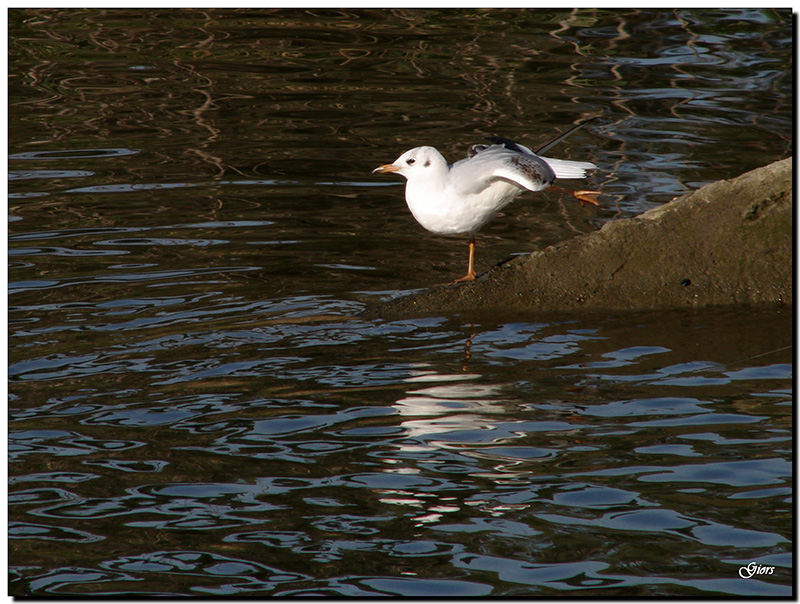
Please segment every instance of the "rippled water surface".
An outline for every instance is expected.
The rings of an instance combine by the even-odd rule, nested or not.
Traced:
[[[401,181],[369,172],[414,145],[434,144],[452,161],[486,134],[499,133],[536,147],[585,116],[603,117],[553,149],[554,156],[592,161],[602,168],[585,185],[605,192],[600,208],[584,208],[552,192],[523,196],[479,234],[478,270],[643,211],[718,178],[728,178],[789,155],[792,138],[792,22],[788,10],[379,11],[281,10],[13,10],[9,12],[9,591],[14,596],[162,595],[651,596],[791,596],[793,567],[792,315],[785,309],[729,309],[564,316],[431,317],[389,322],[363,319],[359,312],[386,299],[447,281],[464,272],[466,241],[430,235],[417,226],[403,204]]]

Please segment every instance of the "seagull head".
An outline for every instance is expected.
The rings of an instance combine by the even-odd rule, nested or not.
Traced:
[[[385,173],[396,172],[402,175],[408,179],[419,176],[422,176],[429,172],[432,173],[447,167],[445,159],[434,147],[426,146],[422,146],[407,151],[391,164],[382,165],[375,169],[372,173]]]

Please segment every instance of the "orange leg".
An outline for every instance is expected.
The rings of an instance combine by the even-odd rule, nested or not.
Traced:
[[[463,277],[455,281],[455,283],[467,282],[475,280],[476,276],[474,268],[475,239],[473,234],[470,234],[469,243],[469,252],[468,269],[467,274]]]

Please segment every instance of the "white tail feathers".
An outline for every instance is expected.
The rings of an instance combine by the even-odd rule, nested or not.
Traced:
[[[543,160],[551,167],[557,178],[564,179],[576,179],[585,178],[587,171],[598,169],[597,166],[589,162],[582,162],[549,158],[543,157],[539,157]]]

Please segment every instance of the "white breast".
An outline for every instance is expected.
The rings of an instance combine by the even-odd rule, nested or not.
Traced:
[[[525,190],[514,184],[498,179],[478,193],[470,194],[459,193],[451,187],[438,188],[427,183],[408,182],[406,189],[406,202],[415,219],[426,229],[437,234],[454,234],[474,233],[488,222],[505,206]]]

